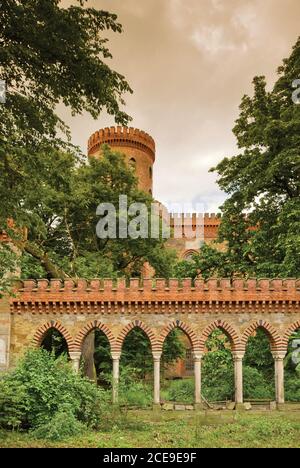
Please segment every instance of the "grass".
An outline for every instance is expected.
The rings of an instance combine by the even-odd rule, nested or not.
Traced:
[[[84,433],[79,437],[69,439],[56,443],[35,439],[27,433],[0,431],[0,448],[7,448],[12,447],[21,448],[65,447],[100,448],[210,448],[214,447],[235,448],[300,448],[300,412],[270,412],[236,413],[227,411],[196,414],[192,412],[164,412],[142,411],[130,411],[124,418],[116,423],[109,431]]]

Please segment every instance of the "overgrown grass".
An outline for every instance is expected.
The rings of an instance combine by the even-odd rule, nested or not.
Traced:
[[[61,442],[52,442],[44,439],[36,439],[28,433],[23,433],[0,431],[0,447],[79,447],[102,448],[135,448],[139,447],[152,448],[217,447],[255,447],[268,448],[291,447],[300,448],[300,412],[260,412],[247,413],[221,412],[196,413],[137,411],[130,411],[126,416],[117,420],[115,425],[109,430],[96,432],[91,431],[83,432],[80,436],[68,438]]]

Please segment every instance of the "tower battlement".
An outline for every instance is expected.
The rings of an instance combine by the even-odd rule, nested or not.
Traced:
[[[104,128],[94,133],[88,140],[88,155],[90,156],[97,152],[104,143],[112,146],[123,146],[137,148],[149,154],[154,162],[155,160],[155,141],[149,134],[144,131],[131,127],[123,127],[120,126],[116,127]]]

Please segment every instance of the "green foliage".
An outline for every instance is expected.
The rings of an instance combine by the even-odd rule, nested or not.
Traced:
[[[300,375],[294,372],[286,372],[285,375],[285,397],[286,401],[296,402],[300,402]]]
[[[109,396],[102,390],[98,388],[87,380],[74,373],[65,357],[56,358],[45,350],[29,350],[24,357],[18,364],[16,368],[4,376],[2,386],[4,391],[1,395],[1,408],[10,407],[10,414],[16,413],[16,420],[21,427],[29,429],[35,429],[41,426],[49,424],[58,412],[68,412],[73,414],[74,418],[91,428],[96,428],[107,422],[109,409]],[[11,388],[20,389],[21,395],[19,400],[16,394],[16,401],[12,400]],[[7,425],[5,416],[1,416],[0,424]],[[20,405],[20,398],[25,406]]]
[[[153,391],[151,386],[140,378],[141,373],[141,369],[136,369],[132,367],[122,367],[120,372],[119,389],[119,404],[126,407],[131,406],[144,407],[151,406],[153,401]]]
[[[270,348],[270,343],[269,338],[266,334],[263,329],[258,328],[256,332],[255,336],[250,336],[247,344],[245,356],[243,361],[245,366],[256,368],[259,371],[265,376],[267,380],[272,381],[274,377],[274,362],[272,354]]]
[[[47,331],[41,344],[41,347],[54,355],[56,358],[63,354],[67,355],[68,353],[68,346],[66,341],[62,335],[59,331],[53,328],[52,328]]]
[[[109,68],[107,62],[112,57],[107,45],[107,40],[103,34],[108,31],[122,33],[122,27],[117,21],[117,16],[106,11],[83,7],[83,1],[64,9],[57,0],[40,1],[32,0],[22,0],[16,1],[5,0],[1,3],[0,22],[0,39],[1,43],[0,64],[1,62],[0,79],[5,80],[7,84],[7,102],[1,111],[0,133],[6,136],[13,133],[22,140],[18,130],[27,140],[39,139],[40,134],[52,139],[58,128],[65,129],[64,125],[55,112],[57,104],[61,102],[71,110],[73,114],[82,114],[85,110],[96,119],[103,109],[115,117],[117,122],[125,124],[129,121],[128,115],[120,110],[120,104],[124,104],[122,94],[132,91],[123,76]]]
[[[175,328],[169,333],[165,339],[163,346],[163,351],[161,359],[162,369],[166,368],[166,366],[174,364],[179,358],[184,358],[185,354],[185,346],[182,340],[182,336],[184,335],[184,332],[177,328]]]
[[[8,429],[16,429],[20,427],[22,423],[24,415],[28,410],[28,405],[26,401],[26,388],[23,383],[18,381],[14,381],[1,376],[0,381],[0,427]]]
[[[275,398],[275,384],[274,380],[268,380],[264,377],[263,373],[256,368],[244,365],[243,370],[243,383],[244,399],[269,399],[271,400]]]
[[[144,378],[147,374],[153,372],[153,358],[152,354],[151,345],[149,339],[143,330],[139,328],[134,328],[126,337],[123,344],[121,358],[120,362],[121,368],[126,367],[131,367],[135,369],[140,369],[139,374],[140,378]]]
[[[174,267],[174,276],[180,278],[190,278],[195,279],[200,276],[206,279],[216,276],[225,277],[223,278],[230,276],[231,272],[231,267],[229,258],[227,253],[216,250],[215,245],[203,244],[199,253],[194,253],[191,260],[187,261],[188,260],[179,261]]]
[[[299,150],[300,136],[299,132],[300,108],[292,102],[293,82],[300,74],[300,37],[290,56],[279,70],[279,77],[271,92],[266,91],[265,77],[254,77],[254,94],[252,98],[244,96],[240,108],[240,115],[233,130],[242,153],[230,159],[226,158],[215,168],[219,175],[218,185],[229,195],[222,208],[223,216],[219,236],[220,241],[226,240],[228,247],[228,256],[232,263],[232,272],[261,277],[296,277],[300,275],[300,249],[299,222],[300,216],[300,189],[299,180],[300,159]],[[249,212],[248,218],[244,217],[245,212]],[[257,227],[254,231],[250,226]]]
[[[208,351],[203,357],[202,372],[202,391],[205,398],[210,401],[225,400],[232,400],[234,393],[234,378],[232,358],[229,340],[228,339],[221,330],[215,330],[211,334],[206,342],[206,347]]]
[[[243,96],[240,108],[240,113],[233,130],[236,137],[240,153],[230,158],[226,157],[212,170],[218,173],[219,188],[229,196],[221,207],[222,217],[217,243],[226,243],[226,252],[216,251],[217,245],[203,246],[202,251],[195,255],[192,262],[182,262],[176,267],[178,275],[195,278],[200,275],[205,278],[212,276],[227,277],[300,277],[300,156],[299,152],[300,140],[300,106],[293,103],[292,98],[293,89],[292,82],[300,76],[300,37],[289,58],[285,59],[278,71],[279,77],[272,90],[268,93],[265,78],[260,76],[253,79],[254,92],[253,97]]]
[[[75,154],[65,153],[51,149],[40,151],[34,164],[39,176],[33,178],[29,160],[22,163],[26,168],[25,173],[28,180],[25,187],[16,186],[16,190],[20,190],[20,198],[22,202],[22,211],[17,204],[12,207],[9,216],[29,227],[27,237],[22,239],[21,232],[11,229],[5,224],[4,229],[9,231],[14,243],[22,251],[21,266],[23,278],[54,277],[84,277],[88,279],[98,277],[139,276],[146,261],[155,268],[158,275],[171,276],[174,253],[165,249],[163,239],[99,239],[96,234],[96,226],[99,220],[96,210],[100,203],[112,203],[117,208],[120,194],[128,196],[128,204],[135,202],[145,203],[150,213],[151,197],[137,189],[137,181],[132,172],[127,166],[122,155],[113,152],[106,146],[102,160],[91,159],[89,166],[78,160]],[[121,214],[117,212],[117,226]]]
[[[174,380],[169,382],[166,387],[162,392],[164,399],[168,401],[173,401],[179,403],[179,402],[184,403],[190,403],[190,404],[194,402],[194,396],[195,392],[194,379],[181,379],[179,380]]]
[[[82,433],[87,429],[85,425],[78,421],[73,413],[69,411],[65,411],[61,409],[55,413],[52,419],[41,425],[31,432],[32,436],[38,439],[41,439],[55,441],[59,441],[68,438],[80,435]]]

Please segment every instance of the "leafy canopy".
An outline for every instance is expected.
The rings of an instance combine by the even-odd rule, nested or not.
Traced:
[[[186,275],[189,271],[194,278],[201,272],[205,277],[215,275],[230,277],[234,276],[281,277],[300,277],[300,107],[292,101],[293,81],[300,76],[300,37],[289,56],[278,70],[279,77],[271,91],[268,91],[265,77],[255,77],[253,81],[254,92],[252,97],[244,96],[240,106],[240,114],[233,129],[240,153],[230,158],[226,157],[212,170],[219,174],[218,184],[228,197],[221,208],[223,215],[219,233],[218,244],[223,243],[226,247],[226,252],[215,250],[215,246],[207,247],[189,264],[184,263],[179,266],[179,275],[182,269]]]

